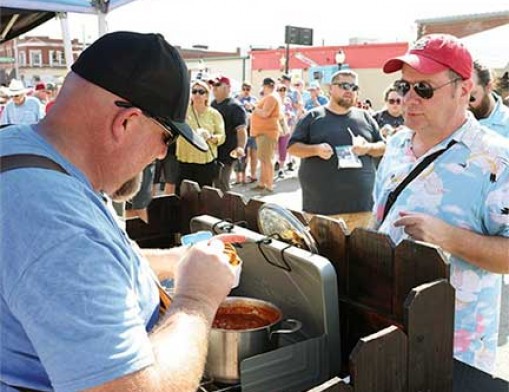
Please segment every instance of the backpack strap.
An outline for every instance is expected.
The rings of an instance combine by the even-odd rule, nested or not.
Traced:
[[[444,148],[433,153],[423,159],[406,177],[393,191],[389,193],[384,209],[381,223],[384,221],[399,195],[407,185],[411,182],[428,166],[436,159],[455,144],[458,143],[454,140],[451,140],[448,145]]]
[[[69,175],[69,173],[60,165],[54,161],[47,157],[38,155],[30,154],[16,154],[14,155],[0,156],[0,173],[23,168],[38,168],[56,171],[60,172],[64,174]]]

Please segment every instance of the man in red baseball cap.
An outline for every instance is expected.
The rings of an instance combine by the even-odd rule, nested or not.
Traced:
[[[509,201],[506,195],[509,190],[509,140],[480,125],[467,109],[473,84],[471,79],[473,66],[471,54],[456,37],[449,35],[429,35],[421,38],[402,56],[388,60],[382,69],[387,73],[401,71],[401,79],[394,84],[402,97],[405,125],[409,129],[404,129],[389,139],[384,157],[378,169],[374,190],[375,228],[389,235],[396,245],[404,239],[428,242],[442,248],[450,258],[452,284],[456,290],[454,355],[459,360],[490,373],[494,371],[499,322],[502,274],[509,272],[507,252],[509,246]]]

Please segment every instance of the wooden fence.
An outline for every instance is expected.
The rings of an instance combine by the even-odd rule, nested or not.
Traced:
[[[291,211],[303,222],[309,225],[311,233],[317,242],[319,254],[329,259],[337,271],[339,296],[338,301],[341,329],[342,369],[336,370],[337,377],[313,389],[313,391],[388,392],[406,391],[411,392],[452,392],[453,355],[454,290],[448,282],[449,268],[438,248],[405,240],[395,248],[386,235],[363,229],[356,229],[350,234],[341,221],[315,215],[309,222],[303,213]],[[127,232],[143,247],[168,247],[177,243],[179,235],[189,233],[189,223],[192,217],[205,214],[241,225],[258,233],[257,213],[263,202],[252,199],[246,202],[240,194],[228,193],[224,195],[217,189],[206,187],[200,189],[196,183],[183,182],[180,198],[175,196],[155,198],[149,206],[149,225],[137,219],[127,222]]]

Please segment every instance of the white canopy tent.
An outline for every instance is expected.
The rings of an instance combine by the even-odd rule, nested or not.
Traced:
[[[100,36],[107,32],[106,17],[107,13],[116,8],[135,0],[2,0],[0,10],[1,19],[0,32],[0,43],[7,41],[32,29],[52,18],[57,17],[60,21],[65,49],[65,56],[67,68],[69,69],[73,61],[71,39],[67,15],[69,12],[76,13],[96,14],[98,18],[98,31]]]

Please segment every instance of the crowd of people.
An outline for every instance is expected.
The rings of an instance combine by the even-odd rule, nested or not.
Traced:
[[[451,282],[457,291],[453,355],[460,360],[492,374],[494,367],[499,324],[502,275],[509,273],[509,110],[504,104],[503,77],[496,82],[490,70],[475,60],[456,37],[441,34],[421,37],[404,55],[387,60],[382,71],[402,74],[383,94],[385,107],[375,113],[365,99],[361,103],[359,74],[346,68],[333,74],[327,92],[313,82],[305,90],[304,81],[283,74],[279,79],[265,78],[258,95],[247,81],[234,98],[229,77],[222,74],[209,80],[189,80],[187,68],[177,50],[157,34],[118,32],[102,36],[82,53],[72,67],[50,109],[45,114],[40,103],[16,80],[8,88],[10,99],[1,116],[4,127],[0,133],[0,154],[2,161],[0,291],[0,382],[2,390],[113,391],[195,391],[204,369],[209,332],[215,312],[232,287],[234,274],[220,240],[162,250],[139,249],[127,236],[104,201],[130,202],[128,213],[146,219],[146,208],[154,192],[177,193],[183,179],[229,191],[232,177],[266,194],[276,191],[274,181],[299,160],[298,174],[305,213],[326,215],[388,234],[395,244],[405,239],[431,243],[445,250],[451,264]],[[175,288],[170,307],[162,307],[164,294],[158,281],[173,277]]]
[[[13,124],[30,124],[38,121],[44,117],[53,104],[58,92],[58,86],[53,83],[45,83],[38,80],[33,88],[26,88],[23,82],[17,79],[12,79],[9,84],[0,86],[0,125]]]

